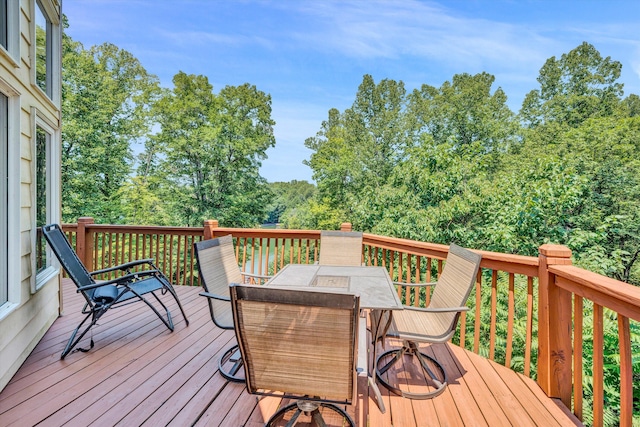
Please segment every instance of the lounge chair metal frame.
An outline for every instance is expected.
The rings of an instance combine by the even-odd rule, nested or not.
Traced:
[[[359,296],[351,294],[247,285],[234,285],[230,288],[236,334],[245,367],[247,391],[254,394],[296,399],[296,401],[279,409],[264,425],[268,427],[281,420],[290,411],[295,410],[286,425],[294,426],[302,413],[310,416],[319,427],[325,425],[320,409],[325,408],[337,412],[346,424],[355,426],[353,419],[340,405],[349,405],[354,401],[357,387],[357,366],[359,315]],[[264,345],[274,347],[267,350]]]
[[[42,227],[42,233],[59,262],[77,287],[77,292],[82,293],[86,301],[81,313],[86,315],[73,332],[66,346],[61,355],[61,359],[65,358],[86,334],[109,309],[123,306],[139,301],[145,302],[171,332],[175,330],[170,311],[155,292],[159,290],[163,296],[167,292],[172,295],[181,311],[187,326],[189,322],[175,290],[167,278],[154,264],[152,259],[142,259],[111,267],[91,272],[88,271],[75,252],[58,224],[51,224]],[[112,272],[121,272],[122,276],[109,280],[97,282],[93,277]],[[157,308],[142,295],[151,293],[164,310],[166,315],[161,314]],[[92,337],[89,349],[77,348],[76,350],[86,352],[95,345]],[[81,328],[91,318],[88,326],[78,335]],[[139,271],[135,271],[142,267],[146,269]]]
[[[384,352],[375,359],[376,376],[381,383],[394,394],[413,399],[427,399],[435,397],[443,392],[448,382],[446,371],[437,360],[420,351],[417,343],[445,343],[453,336],[461,313],[469,310],[465,305],[477,276],[481,260],[481,255],[463,248],[451,243],[445,266],[437,282],[416,284],[410,286],[425,287],[435,286],[429,307],[423,308],[405,306],[403,310],[396,311],[391,318],[383,316],[392,316],[388,311],[381,317],[372,316],[371,321],[374,329],[387,328],[386,336],[404,340],[401,348]],[[384,378],[384,374],[399,361],[404,359],[405,354],[415,356],[432,382],[433,390],[425,393],[416,393],[403,390],[391,384]],[[390,356],[389,360],[381,366],[381,362]],[[433,327],[430,331],[426,325]],[[407,283],[396,283],[401,286]]]

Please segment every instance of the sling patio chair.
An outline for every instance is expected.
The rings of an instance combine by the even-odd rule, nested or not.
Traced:
[[[425,308],[406,306],[401,310],[384,313],[391,316],[386,336],[403,340],[402,348],[386,351],[377,358],[375,364],[377,378],[385,387],[395,394],[412,399],[425,399],[432,398],[443,392],[447,384],[447,375],[441,364],[433,358],[420,351],[417,343],[445,343],[453,336],[461,313],[468,310],[465,305],[477,276],[481,260],[481,255],[451,243],[444,268],[436,283],[412,284],[410,286],[434,286],[429,306]],[[384,378],[384,374],[397,363],[399,368],[408,363],[403,360],[405,354],[416,358],[422,368],[428,392],[409,392],[391,384]],[[379,323],[385,323],[372,310],[371,321],[374,331]],[[390,360],[384,362],[390,356]]]
[[[247,390],[253,394],[282,397],[297,400],[280,408],[267,422],[265,426],[288,425],[314,421],[316,425],[355,425],[344,406],[354,403],[357,389],[357,354],[359,311],[360,297],[354,294],[280,288],[269,286],[235,285],[230,287],[236,334],[245,367]]]
[[[155,292],[160,291],[162,295],[168,293],[172,295],[181,311],[187,326],[189,322],[175,290],[167,278],[153,263],[153,259],[142,259],[95,271],[89,272],[78,257],[58,224],[51,224],[42,227],[42,233],[57,258],[68,275],[77,287],[77,292],[81,292],[86,300],[82,313],[85,317],[73,332],[61,356],[62,360],[109,309],[140,301],[149,306],[171,332],[175,330],[170,311]],[[158,310],[149,300],[143,296],[151,293],[165,311],[166,315],[161,314]],[[93,278],[106,273],[123,274],[113,279],[104,281],[97,281]],[[85,352],[94,347],[94,342],[92,337],[89,349],[77,348],[76,350]],[[79,329],[91,318],[88,326],[78,335]]]
[[[233,331],[234,327],[229,294],[229,285],[233,283],[244,283],[248,281],[259,282],[267,280],[270,276],[247,273],[241,271],[235,255],[232,235],[228,235],[217,238],[209,239],[194,243],[200,282],[204,291],[199,295],[206,296],[212,321],[217,327]],[[245,378],[240,371],[242,367],[242,361],[237,344],[226,350],[219,360],[219,372],[227,380],[237,382],[244,382]]]
[[[354,266],[358,266],[362,265],[362,252],[363,236],[362,232],[325,231],[321,231],[319,261],[319,265]]]

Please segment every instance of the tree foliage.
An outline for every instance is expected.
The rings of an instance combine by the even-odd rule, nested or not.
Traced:
[[[289,217],[295,217],[300,214],[299,210],[303,210],[307,207],[306,202],[314,196],[316,191],[316,186],[306,181],[293,180],[289,182],[279,182],[271,183],[269,186],[274,196],[268,207],[269,211],[266,222],[271,224],[282,223],[288,227],[287,221]]]
[[[266,157],[266,150],[275,144],[270,97],[249,84],[235,87],[227,86],[216,95],[206,76],[189,75],[181,72],[174,77],[174,89],[163,96],[154,106],[155,115],[161,130],[151,138],[152,143],[147,148],[147,155],[152,155],[151,151],[157,152],[160,168],[166,171],[166,180],[174,189],[174,207],[187,225],[201,224],[204,219],[216,218],[230,226],[251,226],[261,223],[265,217],[270,195],[266,182],[259,174],[260,161]]]
[[[62,180],[63,220],[72,221],[81,216],[92,216],[103,222],[119,223],[122,219],[118,193],[132,172],[132,143],[148,134],[151,128],[149,110],[159,91],[157,78],[147,73],[138,60],[128,52],[107,43],[87,49],[65,36],[63,40],[62,112],[64,123],[62,134]]]
[[[333,227],[348,219],[356,228],[388,235],[442,243],[454,241],[470,247],[535,256],[541,244],[549,242],[567,244],[574,252],[577,264],[631,283],[640,283],[638,260],[640,249],[638,160],[640,145],[637,117],[640,103],[636,94],[623,97],[620,63],[602,55],[591,45],[585,42],[558,59],[550,57],[540,70],[539,87],[529,92],[518,115],[509,109],[505,92],[493,86],[495,78],[487,73],[457,75],[439,87],[425,85],[406,95],[403,82],[384,80],[376,84],[369,75],[363,78],[352,107],[342,112],[332,109],[317,135],[305,142],[313,152],[308,163],[318,184],[318,196],[299,222],[310,226],[319,224],[310,211],[334,220]]]

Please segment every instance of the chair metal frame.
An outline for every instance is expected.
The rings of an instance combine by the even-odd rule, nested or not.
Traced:
[[[350,405],[355,401],[357,392],[358,341],[360,298],[355,294],[322,292],[316,290],[279,288],[270,286],[266,287],[251,285],[234,285],[230,287],[235,328],[237,339],[245,366],[247,391],[254,394],[295,399],[296,401],[281,408],[268,420],[265,426],[270,426],[286,413],[295,410],[287,425],[295,425],[301,413],[307,414],[320,426],[325,425],[320,409],[322,407],[337,412],[348,425],[355,426],[353,419],[340,405]],[[265,318],[260,327],[268,328],[271,321],[282,327],[282,312],[284,305],[296,306],[304,308],[315,308],[348,311],[350,319],[348,334],[350,339],[347,344],[352,351],[350,362],[350,383],[351,395],[341,400],[306,394],[309,390],[305,380],[312,371],[316,377],[322,368],[316,365],[312,366],[307,365],[305,360],[292,360],[289,366],[282,366],[283,374],[287,371],[287,380],[296,384],[296,392],[289,389],[264,389],[252,381],[255,376],[257,383],[269,381],[251,372],[253,365],[251,358],[255,350],[247,336],[241,304],[249,302],[261,305],[264,309]],[[296,351],[287,346],[300,345],[299,338],[287,333],[278,342],[278,347],[284,346],[287,352]],[[297,321],[307,324],[312,319],[290,318],[292,325]],[[312,337],[307,341],[320,348],[323,344],[315,342]],[[336,373],[332,371],[326,373],[335,377]],[[319,326],[313,329],[322,333]],[[302,354],[316,353],[307,351]],[[272,317],[270,313],[279,313]]]
[[[227,235],[194,243],[196,257],[200,282],[204,290],[198,295],[206,297],[212,321],[217,327],[227,330],[234,330],[233,320],[231,314],[227,320],[220,314],[216,315],[219,311],[215,308],[217,300],[227,305],[230,314],[231,312],[229,289],[231,283],[243,283],[248,280],[261,282],[267,280],[271,276],[243,272],[237,264],[233,243],[233,235]],[[245,382],[244,376],[239,373],[243,364],[237,344],[227,349],[219,359],[218,366],[220,374],[229,381],[236,382]],[[226,279],[221,283],[215,281],[220,279],[212,277],[204,266],[211,261],[220,263],[218,268],[223,270],[218,273],[224,273]],[[234,265],[228,270],[223,262],[225,256],[234,260]],[[220,251],[215,260],[210,258],[210,251]],[[228,363],[233,364],[227,369],[226,367]]]
[[[155,292],[160,290],[162,295],[169,293],[173,296],[188,326],[189,322],[175,290],[167,278],[154,264],[152,259],[142,259],[111,267],[91,272],[88,271],[75,252],[58,224],[50,224],[42,227],[42,233],[59,262],[77,287],[77,292],[82,293],[86,301],[81,313],[86,315],[73,332],[66,346],[61,355],[61,359],[65,358],[86,334],[109,309],[119,307],[140,301],[146,303],[170,331],[175,330],[170,311]],[[122,275],[113,279],[104,281],[96,281],[93,277],[112,272]],[[149,301],[143,295],[151,293],[165,311],[165,316]],[[78,348],[75,350],[85,352],[94,347],[94,342],[92,337],[89,349]],[[81,328],[91,318],[88,326],[78,335]]]
[[[481,255],[452,243],[450,247],[445,265],[438,282],[410,284],[419,287],[435,287],[430,306],[425,308],[406,306],[394,315],[410,321],[412,316],[420,316],[426,321],[440,317],[439,321],[449,326],[437,332],[425,330],[398,330],[393,319],[391,312],[374,314],[380,317],[374,317],[372,311],[372,329],[379,330],[384,329],[387,337],[399,338],[403,340],[402,348],[389,350],[375,358],[375,369],[378,380],[389,390],[395,394],[412,399],[427,399],[435,397],[442,393],[446,388],[448,381],[446,370],[436,359],[420,351],[418,343],[445,343],[454,335],[461,313],[469,310],[465,305],[476,279],[480,267]],[[385,373],[399,361],[403,360],[405,354],[416,357],[422,367],[435,386],[434,390],[426,393],[420,393],[404,391],[388,382],[384,377]],[[442,306],[439,302],[443,300],[442,295],[453,290],[443,287],[455,285],[457,294],[452,298],[446,297],[448,299],[456,299],[457,306]],[[454,265],[460,262],[468,263],[468,269],[462,272]],[[381,366],[381,362],[391,355],[393,357]],[[407,283],[396,283],[401,286]],[[443,283],[437,288],[439,281]]]

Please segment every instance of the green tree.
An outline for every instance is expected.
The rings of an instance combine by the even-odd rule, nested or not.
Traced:
[[[612,116],[619,108],[619,104],[623,89],[623,84],[616,81],[620,76],[622,64],[608,57],[603,58],[597,49],[587,42],[583,43],[568,53],[562,55],[560,59],[553,57],[549,58],[541,69],[537,79],[541,88],[529,92],[526,96],[520,113],[523,121],[531,127],[554,122],[575,128],[589,118]]]
[[[503,153],[513,141],[517,128],[513,113],[506,104],[507,96],[501,88],[491,90],[496,78],[488,73],[481,73],[474,75],[464,73],[454,75],[452,81],[445,82],[438,88],[427,85],[413,91],[409,98],[409,117],[413,145],[444,145],[458,154],[458,157],[473,157],[482,154],[496,154]]]
[[[206,76],[189,75],[181,72],[173,76],[174,89],[165,94],[155,107],[155,113],[161,129],[147,146],[146,155],[158,157],[149,163],[159,162],[160,166],[154,169],[162,169],[172,187],[174,217],[179,218],[181,224],[196,225],[206,219],[215,218],[230,226],[253,226],[262,222],[266,216],[270,194],[266,181],[259,174],[259,168],[268,148],[274,146],[273,126],[275,122],[271,118],[271,97],[251,85],[227,86],[216,95]]]
[[[386,183],[402,154],[402,145],[406,142],[404,116],[406,93],[403,83],[386,79],[377,84],[370,75],[365,75],[359,87],[352,107],[341,113],[335,109],[330,110],[328,120],[323,122],[320,130],[316,136],[306,140],[304,144],[314,152],[307,164],[314,170],[314,178],[318,184],[318,199],[328,204],[327,208],[334,212],[328,217],[337,218],[349,218],[358,225],[357,216],[362,207],[362,203],[370,199],[380,187]]]
[[[315,195],[316,189],[315,185],[304,181],[293,180],[289,182],[276,182],[269,185],[274,196],[269,206],[269,212],[267,220],[268,223],[281,223],[283,219],[288,218],[297,214],[297,209]]]
[[[352,172],[356,162],[355,152],[349,145],[346,139],[347,130],[341,113],[336,108],[328,111],[328,119],[322,122],[320,130],[315,137],[309,138],[305,141],[305,146],[313,151],[310,160],[304,163],[312,168],[314,180],[318,183],[318,199],[324,199],[328,207],[335,211],[340,217],[348,199],[349,187],[353,179]]]
[[[567,243],[574,251],[579,263],[589,269],[622,281],[640,284],[640,269],[638,263],[640,255],[640,117],[617,119],[612,118],[590,119],[579,128],[564,135],[561,146],[566,148],[566,152],[562,157],[575,164],[588,184],[588,191],[584,209],[576,220],[576,229]]]
[[[149,110],[159,91],[158,78],[147,73],[138,60],[128,52],[108,43],[88,49],[65,35],[63,39],[62,112],[64,123],[62,134],[62,205],[63,221],[74,222],[79,216],[93,216],[97,222],[119,223],[124,220],[121,212],[120,189],[132,172],[132,155],[131,144],[148,133],[151,126]]]

